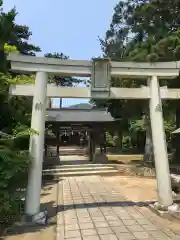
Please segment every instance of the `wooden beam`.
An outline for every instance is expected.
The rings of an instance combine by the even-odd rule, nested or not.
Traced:
[[[19,72],[25,72],[23,73],[31,72],[35,72],[42,71],[51,74],[56,75],[54,74],[69,76],[91,76],[92,72],[92,61],[82,60],[62,60],[58,59],[41,57],[27,56],[14,54],[10,54],[7,59],[11,61],[11,67],[12,71]],[[110,64],[111,65],[110,70],[112,76],[126,76],[136,78],[145,78],[149,76],[156,76],[160,78],[173,78],[179,75],[180,62],[168,62],[146,63],[122,62],[115,62],[111,61]]]

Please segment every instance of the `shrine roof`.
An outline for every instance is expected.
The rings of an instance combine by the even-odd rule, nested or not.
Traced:
[[[100,123],[101,122],[111,122],[115,121],[113,117],[112,117],[110,113],[103,109],[78,109],[62,108],[60,109],[48,109],[47,112],[46,122],[66,122],[68,123],[79,122],[83,123],[81,122],[87,123],[96,122]]]

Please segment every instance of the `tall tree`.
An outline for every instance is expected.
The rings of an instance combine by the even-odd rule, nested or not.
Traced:
[[[3,6],[2,8],[3,2],[4,1],[0,0],[0,72],[5,72],[6,70],[6,63],[5,59],[4,46],[6,42],[7,42],[10,37],[11,33],[13,30],[14,21],[17,13],[16,12],[15,8],[14,8],[7,13],[3,12]]]
[[[24,55],[28,55],[35,56],[36,54],[36,52],[40,52],[41,50],[39,46],[35,46],[35,45],[29,43],[28,41],[32,35],[32,32],[30,31],[28,26],[24,25],[19,25],[15,23],[14,23],[13,27],[13,31],[11,31],[11,33],[9,37],[7,42],[9,45],[16,46],[17,50],[22,54]]]
[[[171,0],[163,1],[155,0],[151,1],[147,0],[131,0],[126,1],[119,1],[119,2],[114,9],[114,13],[112,19],[109,30],[106,33],[105,40],[100,40],[102,47],[105,56],[109,56],[112,60],[121,61],[153,61],[151,62],[160,61],[172,61],[180,59],[180,38],[179,23],[180,17],[179,15],[180,5],[178,0],[170,1]],[[161,81],[161,84],[168,84],[169,87],[174,86],[174,81],[177,87],[179,81],[177,80],[169,82],[165,81]],[[121,79],[122,85],[126,87],[128,82],[129,87],[135,84],[131,81],[127,80]],[[117,108],[111,100],[112,105],[112,109]],[[176,120],[180,119],[178,113]],[[137,86],[140,84],[136,81]],[[176,101],[176,105],[179,106],[179,105]]]
[[[27,26],[20,26],[15,23],[15,18],[17,13],[15,8],[6,13],[3,10],[3,2],[4,1],[0,0],[0,83],[1,87],[0,96],[0,108],[2,113],[2,117],[0,119],[0,129],[11,131],[14,126],[21,123],[26,125],[29,124],[29,120],[31,111],[32,99],[27,97],[9,97],[8,95],[9,88],[9,84],[20,83],[26,83],[35,81],[33,76],[26,76],[22,75],[18,76],[17,74],[8,73],[8,67],[6,59],[6,55],[10,52],[19,52],[22,54],[26,54],[33,55],[35,51],[40,51],[39,47],[36,47],[28,43],[29,37],[32,35]]]
[[[31,44],[27,43],[29,39],[32,34],[30,31],[28,26],[17,25],[15,22],[15,18],[17,14],[17,12],[15,8],[11,9],[8,13],[4,12],[3,7],[3,0],[0,0],[0,64],[0,71],[5,71],[6,65],[4,50],[4,44],[9,44],[7,45],[15,46],[18,51],[22,54],[29,55],[35,55],[35,52],[39,52],[40,48]]]

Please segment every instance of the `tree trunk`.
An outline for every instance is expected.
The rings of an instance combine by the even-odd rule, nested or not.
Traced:
[[[2,73],[6,72],[6,59],[4,51],[4,42],[3,45],[1,42],[0,44],[0,72],[4,72]]]
[[[122,130],[121,129],[117,131],[118,140],[117,138],[118,142],[118,146],[119,150],[123,151],[122,150],[122,141],[123,135],[122,134]]]

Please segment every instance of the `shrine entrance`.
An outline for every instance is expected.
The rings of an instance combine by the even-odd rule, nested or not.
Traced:
[[[113,119],[110,114],[106,110],[100,109],[74,109],[62,108],[60,109],[47,109],[47,113],[46,126],[52,134],[45,134],[45,156],[55,156],[61,159],[61,155],[68,154],[73,155],[72,148],[76,147],[79,151],[78,154],[88,155],[88,161],[95,161],[95,149],[99,148],[100,153],[106,152],[106,129],[108,125],[117,122],[117,120]],[[53,154],[49,152],[50,145],[52,150]]]
[[[149,100],[149,109],[153,143],[156,172],[157,186],[157,201],[156,208],[174,211],[178,211],[177,206],[173,204],[172,193],[167,150],[166,139],[164,129],[162,105],[162,99],[180,99],[180,89],[169,89],[166,87],[160,87],[159,81],[162,79],[172,79],[179,76],[180,68],[180,62],[133,63],[134,62],[114,62],[109,59],[101,59],[97,58],[90,61],[78,60],[62,60],[49,58],[29,56],[25,56],[14,54],[10,54],[7,59],[11,61],[11,70],[17,72],[32,73],[36,73],[35,84],[17,85],[10,87],[10,94],[21,96],[33,96],[33,102],[31,124],[31,128],[39,133],[31,135],[29,151],[32,158],[32,162],[29,175],[29,179],[27,189],[26,205],[25,214],[31,217],[32,221],[36,221],[37,216],[41,217],[40,208],[41,180],[42,178],[42,166],[44,155],[44,141],[46,114],[46,105],[47,97],[70,98],[114,99],[145,99]],[[51,75],[68,76],[91,77],[91,87],[60,87],[48,84],[48,77]],[[118,76],[120,82],[121,78],[128,79],[136,79],[140,82],[142,78],[147,80],[147,85],[136,88],[123,88],[111,86],[111,76]]]

